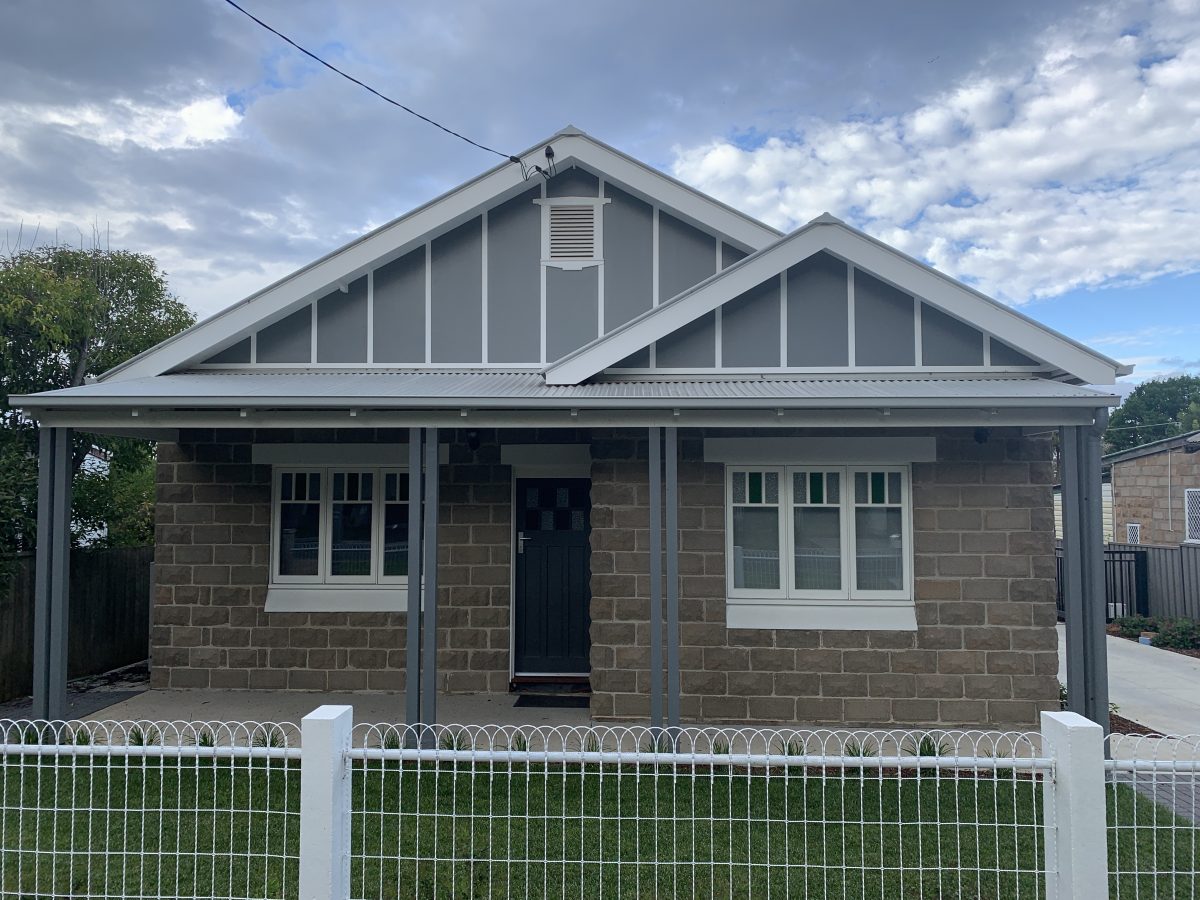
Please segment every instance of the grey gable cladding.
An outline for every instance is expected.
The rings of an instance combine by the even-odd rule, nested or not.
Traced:
[[[595,265],[578,270],[542,267],[542,187],[536,184],[443,233],[431,233],[428,243],[395,259],[384,258],[370,273],[353,281],[349,298],[337,287],[318,300],[316,358],[312,357],[311,304],[258,331],[259,353],[252,361],[248,337],[208,358],[201,365],[291,364],[330,364],[400,366],[506,365],[535,368],[571,352],[650,309],[654,299],[655,206],[605,178],[601,225],[604,247],[603,278]],[[714,273],[718,246],[726,265],[746,254],[716,230],[705,230],[685,222],[660,205],[658,219],[659,238],[658,297],[664,300]],[[666,346],[665,358],[681,365],[713,365],[714,320],[710,318]],[[598,197],[601,176],[572,165],[545,183],[546,197]],[[373,333],[370,360],[367,354],[367,332]]]

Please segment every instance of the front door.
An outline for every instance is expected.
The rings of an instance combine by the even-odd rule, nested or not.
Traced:
[[[515,526],[514,675],[585,675],[589,673],[590,625],[590,480],[582,478],[534,478],[516,480]]]

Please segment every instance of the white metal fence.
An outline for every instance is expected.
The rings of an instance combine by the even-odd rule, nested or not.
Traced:
[[[1196,778],[1200,740],[1112,738],[1107,761],[1099,727],[1068,713],[1046,715],[1041,733],[855,732],[734,729],[561,728],[353,726],[349,707],[321,707],[296,727],[266,723],[0,722],[0,893],[4,896],[146,897],[786,897],[1195,897],[1197,889]]]

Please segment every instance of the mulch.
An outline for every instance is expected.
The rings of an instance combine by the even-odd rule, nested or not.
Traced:
[[[1117,734],[1144,736],[1161,736],[1161,733],[1119,715],[1115,714],[1110,714],[1110,732]]]

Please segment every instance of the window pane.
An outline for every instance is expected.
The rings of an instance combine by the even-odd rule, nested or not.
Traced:
[[[857,587],[861,590],[899,590],[903,589],[902,542],[902,513],[900,507],[876,508],[867,507],[855,509]]]
[[[341,501],[345,499],[345,474],[339,472],[333,474],[332,481],[332,499],[335,501]]]
[[[769,504],[778,504],[779,500],[779,476],[777,472],[768,472],[764,474],[765,482],[765,502]]]
[[[371,503],[334,503],[332,507],[331,543],[332,547],[330,572],[335,576],[369,576],[371,572],[371,530],[372,522]]]
[[[734,586],[738,588],[775,590],[780,587],[779,530],[779,518],[776,509],[739,507],[733,510],[733,558]]]
[[[807,502],[807,473],[801,472],[796,472],[793,476],[793,503],[798,504],[802,504]]]
[[[876,504],[881,504],[886,503],[885,492],[885,473],[879,472],[871,472],[871,503]]]
[[[732,475],[732,499],[734,503],[746,503],[746,473],[742,472],[734,472]]]
[[[293,499],[293,477],[292,473],[283,473],[281,476],[281,500],[285,501],[289,501]]]
[[[829,504],[836,505],[840,503],[840,474],[837,472],[830,472],[826,474],[826,490],[827,496],[825,501]]]
[[[854,476],[855,481],[854,494],[854,502],[857,504],[863,504],[868,503],[867,474],[862,472],[856,472]]]
[[[761,472],[753,472],[748,474],[748,498],[750,503],[755,504],[761,504],[763,501],[763,477]]]
[[[814,504],[824,504],[824,482],[823,473],[818,472],[814,472],[809,474],[810,496],[810,502]]]
[[[841,590],[841,542],[840,511],[835,508],[798,507],[794,509],[794,540],[795,588],[803,590]]]
[[[887,474],[888,484],[888,502],[894,504],[898,504],[902,503],[901,490],[901,477],[899,472],[893,472]]]
[[[279,574],[283,576],[317,576],[318,570],[320,505],[316,503],[289,503],[280,504],[279,561]],[[296,480],[298,484],[303,484],[302,476]]]
[[[308,486],[307,499],[313,501],[319,501],[321,497],[320,486],[320,481],[321,477],[319,473],[308,473]]]
[[[383,575],[388,576],[406,576],[408,572],[408,504],[393,504],[386,505],[384,528],[384,554]],[[388,479],[396,477],[389,474]]]

